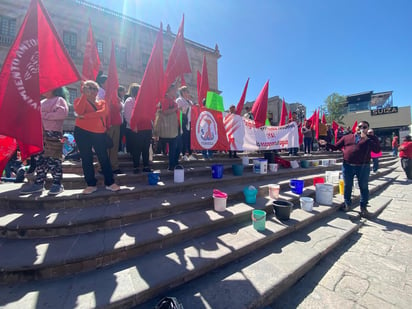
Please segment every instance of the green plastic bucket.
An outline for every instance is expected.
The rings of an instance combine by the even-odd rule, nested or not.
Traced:
[[[232,167],[233,175],[236,176],[241,176],[243,175],[243,171],[244,167],[242,164],[233,164]]]
[[[253,226],[255,230],[261,231],[265,230],[266,212],[262,210],[253,210],[251,218],[252,218]]]

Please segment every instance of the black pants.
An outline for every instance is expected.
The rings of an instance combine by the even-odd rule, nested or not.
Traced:
[[[129,129],[127,138],[129,142],[131,148],[130,152],[132,156],[133,164],[133,168],[139,168],[140,164],[140,157],[142,157],[143,163],[143,167],[149,167],[149,151],[151,143],[152,135],[152,130],[141,130],[136,133]]]
[[[401,158],[401,165],[408,179],[412,179],[412,159],[406,158]]]

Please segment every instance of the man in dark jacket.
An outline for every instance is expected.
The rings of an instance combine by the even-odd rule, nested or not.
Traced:
[[[334,145],[322,140],[320,142],[333,150],[342,150],[343,156],[342,172],[344,181],[344,202],[345,200],[344,210],[347,211],[351,209],[352,203],[351,196],[353,184],[354,176],[357,175],[360,192],[360,199],[361,217],[367,217],[370,215],[366,209],[369,197],[369,193],[368,186],[370,170],[371,151],[376,152],[380,152],[380,147],[378,138],[373,135],[366,135],[370,124],[366,121],[361,121],[358,126],[355,134],[352,133],[345,135]]]

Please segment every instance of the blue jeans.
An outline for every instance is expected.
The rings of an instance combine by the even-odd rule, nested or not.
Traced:
[[[379,158],[372,158],[373,164],[373,171],[376,172],[377,172],[377,171],[379,167]]]
[[[304,153],[306,153],[310,154],[312,145],[312,138],[310,137],[304,137]]]
[[[365,209],[368,202],[369,196],[368,184],[369,180],[370,168],[370,164],[365,164],[358,166],[354,166],[347,163],[343,163],[342,167],[342,171],[344,182],[344,197],[345,205],[350,206],[352,205],[352,199],[351,199],[353,184],[354,176],[357,176],[360,192],[360,205],[361,209]]]
[[[398,155],[398,148],[397,147],[393,147],[392,150],[392,155],[393,157],[397,157]]]
[[[82,166],[85,180],[88,186],[96,186],[97,180],[95,177],[95,173],[93,163],[93,148],[97,157],[104,176],[104,182],[106,186],[113,185],[114,181],[111,165],[106,147],[105,136],[106,133],[96,133],[85,130],[75,126],[74,135],[79,151],[82,162]]]

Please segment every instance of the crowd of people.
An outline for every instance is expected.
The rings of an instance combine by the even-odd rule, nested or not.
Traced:
[[[51,174],[53,182],[47,194],[56,195],[63,192],[62,177],[63,177],[62,160],[72,160],[81,161],[86,187],[82,194],[90,194],[97,191],[97,182],[94,165],[94,155],[98,159],[99,173],[103,174],[105,189],[114,192],[122,189],[115,182],[114,175],[123,173],[119,167],[118,153],[126,150],[130,153],[133,164],[133,173],[152,173],[150,155],[154,144],[158,145],[158,151],[168,155],[168,170],[172,171],[179,163],[179,159],[184,161],[197,160],[190,146],[191,109],[194,105],[187,87],[183,86],[178,89],[174,83],[170,85],[158,105],[155,119],[132,128],[131,119],[140,87],[138,83],[130,84],[127,92],[121,85],[118,90],[118,101],[107,103],[104,99],[107,76],[99,74],[95,81],[89,80],[82,82],[81,96],[74,101],[75,125],[73,134],[63,134],[63,122],[69,113],[64,88],[59,88],[43,94],[44,99],[40,102],[43,128],[44,151],[30,158],[30,168],[25,167],[15,154],[5,168],[5,179],[15,176],[15,182],[23,182],[25,175],[34,172],[33,182],[21,188],[21,194],[29,194],[43,191],[47,173]],[[366,208],[369,196],[368,185],[370,170],[370,160],[373,162],[372,173],[379,172],[379,159],[382,155],[379,140],[367,121],[361,121],[358,126],[356,132],[352,134],[352,129],[338,130],[337,142],[333,144],[334,132],[327,123],[319,127],[319,136],[317,140],[320,150],[330,151],[341,150],[343,154],[342,174],[345,183],[344,198],[344,209],[348,211],[352,207],[351,195],[354,177],[357,177],[361,195],[360,203],[362,216],[368,216]],[[398,137],[394,135],[392,143],[392,152],[394,156],[399,155],[408,180],[412,180],[412,144],[410,136],[406,136],[401,145],[398,144]],[[312,154],[315,134],[311,120],[305,120],[301,128],[303,139],[302,151],[305,156]],[[243,117],[254,120],[248,106]],[[289,155],[298,155],[299,148],[289,148]],[[214,153],[202,152],[203,157],[208,160]],[[229,157],[238,158],[237,151],[229,151]],[[236,108],[233,104],[228,111],[233,114],[236,112]],[[297,121],[296,112],[289,121]]]

